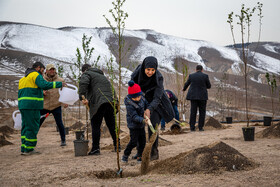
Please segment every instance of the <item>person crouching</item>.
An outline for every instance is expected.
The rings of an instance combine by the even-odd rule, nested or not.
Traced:
[[[145,125],[146,123],[147,125],[147,120],[144,119],[144,112],[147,107],[148,107],[148,103],[144,97],[142,96],[142,92],[140,86],[132,81],[132,80],[128,82],[129,87],[128,88],[128,94],[124,100],[125,106],[126,104],[127,116],[126,114],[127,120],[127,125],[129,129],[130,136],[130,140],[124,151],[124,155],[122,157],[122,162],[126,162],[127,164],[129,155],[130,155],[133,148],[137,147],[137,153],[133,158],[133,159],[137,159],[138,163],[142,161],[142,154],[145,147],[146,142]]]

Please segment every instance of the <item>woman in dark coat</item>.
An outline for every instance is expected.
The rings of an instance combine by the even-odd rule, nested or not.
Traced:
[[[144,95],[149,104],[148,108],[145,111],[145,115],[149,117],[153,126],[159,125],[162,118],[168,123],[174,118],[174,112],[171,103],[164,90],[163,81],[163,77],[161,73],[157,70],[158,66],[157,58],[150,56],[144,59],[143,63],[136,68],[132,74],[131,78],[135,83],[139,84]],[[151,160],[156,160],[159,158],[158,147],[158,136],[155,142],[152,147],[151,156]],[[152,134],[149,128],[149,138]]]

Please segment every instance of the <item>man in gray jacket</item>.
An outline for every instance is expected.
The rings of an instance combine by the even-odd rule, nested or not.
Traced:
[[[115,120],[113,104],[113,100],[112,85],[104,75],[102,71],[96,68],[91,68],[90,64],[84,64],[82,67],[82,74],[79,85],[79,95],[81,101],[83,94],[87,100],[83,100],[83,104],[88,104],[90,108],[90,115],[92,131],[92,150],[87,154],[92,155],[100,155],[100,128],[103,118],[104,118],[107,126],[111,135],[116,151],[116,141],[115,124]]]
[[[201,65],[197,65],[196,68],[196,72],[192,74],[190,74],[187,81],[184,86],[183,91],[185,91],[190,85],[190,87],[187,94],[187,100],[191,100],[191,106],[190,123],[190,127],[191,131],[195,131],[196,116],[197,112],[197,108],[199,108],[199,118],[198,125],[199,131],[204,131],[203,127],[204,127],[205,118],[206,112],[206,106],[208,98],[208,94],[207,89],[211,89],[211,86],[208,75],[203,73],[203,68]]]

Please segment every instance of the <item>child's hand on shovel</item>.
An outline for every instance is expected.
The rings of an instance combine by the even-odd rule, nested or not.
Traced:
[[[146,118],[147,116],[150,120],[150,110],[148,109],[146,109],[144,113],[144,117]]]
[[[147,120],[148,124],[149,127],[153,134],[154,133],[156,132],[150,120],[146,115],[145,118]]]

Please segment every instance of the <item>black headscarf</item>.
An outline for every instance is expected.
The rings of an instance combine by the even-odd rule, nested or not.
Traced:
[[[141,68],[138,77],[138,81],[141,88],[144,93],[149,89],[154,87],[158,85],[157,76],[157,71],[158,63],[156,58],[152,56],[150,56],[145,58],[141,66]],[[150,77],[147,76],[145,72],[146,67],[147,68],[154,68],[156,70],[155,74],[154,74]]]

